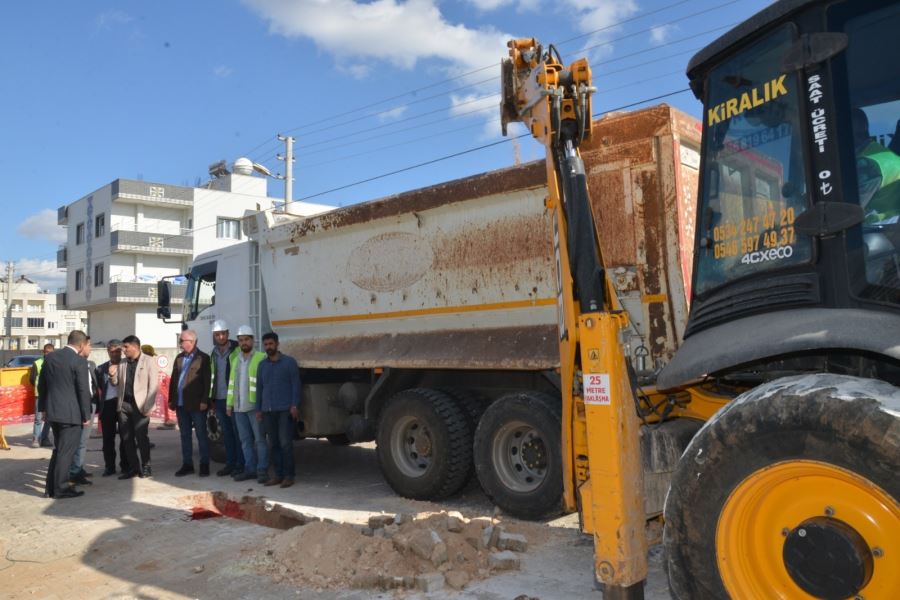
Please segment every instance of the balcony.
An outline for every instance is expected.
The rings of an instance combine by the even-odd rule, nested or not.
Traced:
[[[57,251],[56,258],[57,256],[57,267],[62,268],[67,266],[67,249],[65,246],[61,246]]]
[[[193,206],[194,189],[185,187],[131,180],[117,179],[111,183],[111,191],[112,201],[130,204],[140,204],[163,207],[180,207],[185,208]]]
[[[67,295],[66,292],[58,292],[56,295],[56,303],[58,311],[68,310],[66,303],[67,299]]]
[[[160,255],[177,255],[191,256],[193,251],[193,237],[188,235],[174,235],[159,233],[153,233],[122,230],[110,231],[110,252],[126,252],[149,253]]]
[[[116,302],[131,303],[156,303],[157,299],[157,283],[130,282],[115,282],[109,284],[109,299]],[[181,304],[186,291],[186,285],[172,285],[171,304]]]
[[[63,226],[68,225],[68,205],[64,205],[59,207],[57,213],[57,219],[58,225]]]

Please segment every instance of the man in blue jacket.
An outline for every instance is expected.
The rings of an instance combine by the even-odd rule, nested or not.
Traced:
[[[295,470],[293,451],[293,436],[299,416],[299,406],[301,398],[301,388],[298,363],[291,357],[283,354],[278,350],[279,343],[277,334],[270,332],[262,335],[263,349],[268,357],[258,365],[257,380],[257,388],[260,410],[256,417],[262,420],[272,451],[272,458],[275,474],[263,484],[267,486],[279,485],[284,489],[294,484]]]

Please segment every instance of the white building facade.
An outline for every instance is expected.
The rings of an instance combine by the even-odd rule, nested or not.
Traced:
[[[267,180],[245,173],[226,173],[212,180],[205,189],[142,181],[118,179],[75,201],[58,209],[58,224],[67,227],[67,242],[58,250],[57,265],[67,270],[65,292],[58,295],[57,306],[88,312],[88,332],[95,344],[134,334],[144,343],[165,350],[177,348],[180,323],[166,324],[156,317],[157,282],[164,277],[177,276],[187,272],[194,256],[245,240],[240,221],[247,211],[274,210],[279,199],[267,197]],[[294,213],[299,209],[311,214],[328,210],[328,206],[294,203]],[[184,286],[175,284],[173,288],[173,313],[180,309]]]
[[[0,331],[0,347],[4,350],[33,350],[35,354],[39,354],[44,345],[49,343],[58,348],[64,346],[69,332],[74,329],[85,329],[87,324],[87,314],[83,311],[71,311],[57,305],[57,294],[40,289],[38,285],[24,276],[13,278],[12,284],[8,286],[5,278],[0,278],[0,288],[3,292],[3,299],[0,305],[4,319],[2,331]]]

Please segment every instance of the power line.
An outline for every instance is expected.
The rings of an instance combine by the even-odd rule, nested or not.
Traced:
[[[303,202],[332,193],[392,176],[483,150],[526,137],[530,137],[531,133],[524,133],[517,136],[509,137],[496,141],[463,150],[366,178],[319,192],[294,200],[294,202]],[[593,114],[591,118],[598,118],[604,114],[633,107],[638,105],[673,96],[690,91],[688,87],[630,103]],[[41,271],[35,271],[25,274],[32,276],[54,272],[59,270],[55,268]],[[213,228],[216,224],[209,225],[191,230],[191,234]],[[259,214],[279,209],[279,206],[257,211],[252,214]],[[162,235],[162,241],[181,236],[181,234]],[[87,265],[87,260],[66,266],[67,268]],[[92,257],[93,261],[113,256],[113,252],[97,257]]]
[[[416,88],[363,105],[356,108],[338,113],[285,130],[285,133],[297,132],[301,130],[318,124],[324,121],[328,121],[353,114],[401,98],[473,75],[486,70],[496,68],[496,64],[491,64],[437,82]],[[654,10],[645,12],[640,14],[579,35],[560,42],[555,45],[560,46],[636,21],[672,9],[687,3],[689,0],[679,0]],[[730,0],[722,4],[715,5],[697,13],[669,22],[669,24],[682,21],[735,3],[739,0]],[[272,143],[271,139],[262,142],[248,151],[245,155],[250,156],[259,149]],[[651,27],[636,33],[645,33],[655,28]],[[619,40],[612,40],[606,43],[613,43]]]

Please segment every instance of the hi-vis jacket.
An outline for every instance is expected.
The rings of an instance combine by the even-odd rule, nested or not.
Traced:
[[[249,393],[248,403],[255,406],[257,401],[257,373],[259,365],[266,357],[265,353],[258,351],[254,351],[251,356],[248,367]],[[240,360],[241,351],[237,349],[229,356],[230,366],[230,374],[228,382],[228,387],[226,405],[228,409],[235,409],[235,388],[239,371],[238,361]]]

